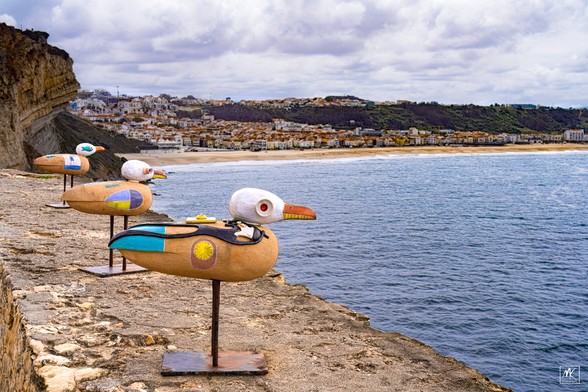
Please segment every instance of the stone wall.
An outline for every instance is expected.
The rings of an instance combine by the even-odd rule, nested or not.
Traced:
[[[27,392],[40,390],[38,386],[43,384],[42,380],[38,377],[33,369],[33,362],[32,357],[34,354],[27,339],[23,316],[15,300],[11,280],[1,262],[0,265],[0,359],[0,391],[18,391]]]

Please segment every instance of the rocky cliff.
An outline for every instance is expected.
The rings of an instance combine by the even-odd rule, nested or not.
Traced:
[[[58,113],[63,112],[69,101],[75,98],[79,84],[73,72],[73,61],[67,53],[47,43],[48,33],[18,30],[5,24],[0,24],[0,167],[30,168],[30,160],[27,156],[37,151],[39,155],[55,152],[60,148],[54,127],[53,120]]]
[[[103,179],[120,177],[121,160],[114,153],[137,152],[138,142],[105,132],[92,124],[66,112],[67,104],[76,97],[79,84],[73,71],[73,61],[66,52],[47,43],[48,33],[33,31],[22,31],[0,22],[0,168],[12,168],[28,170],[34,169],[32,162],[38,156],[54,153],[73,153],[77,144],[87,142],[106,147],[107,151],[91,157],[91,169],[85,177]]]

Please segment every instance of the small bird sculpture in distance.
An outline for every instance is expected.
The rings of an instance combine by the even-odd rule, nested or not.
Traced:
[[[71,175],[71,180],[70,187],[73,187],[73,181],[74,175],[82,175],[88,172],[90,168],[90,164],[87,157],[99,151],[104,151],[104,147],[99,146],[95,146],[89,143],[82,143],[77,145],[76,150],[76,154],[52,154],[39,157],[34,160],[34,164],[39,170],[44,172],[64,175],[64,183],[63,190],[65,193],[67,186],[67,175]],[[47,204],[47,206],[58,208],[70,208],[65,202],[60,203]]]
[[[70,175],[83,175],[89,170],[90,166],[87,157],[95,153],[95,152],[104,151],[104,147],[99,146],[95,146],[89,143],[81,143],[76,148],[76,154],[52,154],[39,157],[34,160],[34,164],[39,170],[50,173]]]

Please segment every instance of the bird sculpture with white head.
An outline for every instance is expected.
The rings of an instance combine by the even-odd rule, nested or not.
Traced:
[[[105,150],[100,146],[95,146],[89,143],[82,143],[77,145],[76,150],[76,154],[52,154],[39,157],[34,160],[34,164],[40,171],[64,175],[63,182],[63,191],[65,192],[67,188],[67,175],[71,175],[70,188],[74,186],[74,175],[82,175],[88,172],[90,168],[90,164],[87,157],[99,151]],[[60,203],[52,203],[46,205],[55,208],[70,208],[65,202]]]
[[[253,188],[245,188],[235,192],[229,200],[229,211],[234,220],[199,224],[169,223],[149,223],[134,226],[114,236],[110,242],[110,248],[118,249],[124,257],[145,268],[167,274],[220,281],[247,281],[263,276],[275,265],[278,257],[278,240],[271,230],[260,224],[268,224],[288,219],[314,220],[317,216],[311,208],[286,203],[273,193]]]
[[[76,154],[52,154],[39,157],[34,160],[34,164],[40,171],[51,173],[69,175],[83,175],[89,170],[90,166],[87,157],[95,153],[95,152],[104,151],[104,148],[100,146],[95,146],[89,143],[82,143],[76,146]]]
[[[253,188],[244,188],[235,192],[232,196],[229,202],[229,212],[233,219],[257,225],[274,223],[282,220],[293,219],[309,220],[316,219],[314,212],[308,207],[299,206],[287,203],[273,193],[264,190]]]
[[[152,169],[146,162],[135,160],[129,160],[122,165],[121,173],[128,181],[118,181],[96,182],[79,185],[68,190],[63,194],[62,199],[75,209],[86,213],[117,216],[132,216],[139,215],[147,211],[152,206],[152,193],[150,188],[140,182],[155,178],[166,178],[164,171]]]
[[[129,216],[134,216],[142,214],[152,206],[152,193],[150,187],[139,182],[146,181],[156,176],[160,178],[166,178],[165,173],[159,170],[155,170],[146,163],[138,160],[128,160],[121,166],[121,173],[128,181],[116,181],[96,182],[79,185],[67,190],[62,196],[62,200],[78,211],[91,214],[110,215],[110,237],[114,232],[114,216],[123,216],[123,227],[127,229]],[[96,267],[82,268],[82,270],[101,276],[109,276],[128,272],[127,268],[126,259],[123,258],[122,269],[114,268],[113,259],[113,250],[109,249],[109,267]],[[144,269],[133,268],[131,272],[139,272]]]

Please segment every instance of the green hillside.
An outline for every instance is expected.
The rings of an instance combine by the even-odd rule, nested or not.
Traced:
[[[560,133],[569,128],[588,128],[588,113],[583,109],[570,109],[542,107],[535,109],[524,109],[498,105],[488,106],[466,105],[442,105],[434,103],[405,103],[397,105],[375,105],[358,107],[336,106],[319,107],[295,106],[287,108],[261,108],[239,104],[205,107],[206,111],[219,119],[238,121],[256,121],[269,122],[276,118],[307,124],[329,124],[336,128],[352,128],[359,127],[381,129],[406,129],[414,127],[424,130],[453,129],[457,131],[483,131],[491,133]]]

